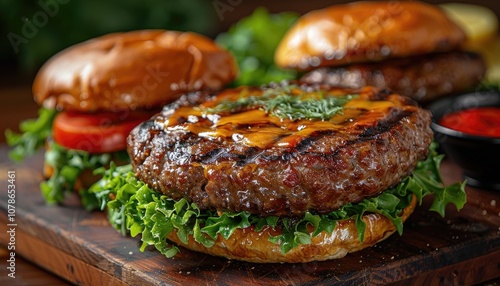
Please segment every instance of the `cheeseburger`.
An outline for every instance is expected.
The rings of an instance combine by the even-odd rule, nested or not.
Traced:
[[[285,35],[276,50],[275,61],[280,68],[300,70],[305,73],[301,80],[312,83],[321,83],[350,88],[358,88],[368,85],[380,88],[387,88],[424,104],[440,97],[461,93],[475,88],[484,76],[486,68],[482,58],[479,54],[462,51],[466,40],[466,34],[456,23],[452,21],[440,7],[416,1],[366,1],[334,6],[310,12],[302,16]]]
[[[402,233],[404,222],[425,195],[435,194],[432,209],[443,215],[447,203],[454,203],[459,210],[465,203],[464,183],[443,187],[438,171],[441,157],[436,155],[429,112],[421,108],[412,100],[389,91],[371,87],[352,89],[297,82],[284,82],[260,87],[241,87],[215,92],[201,92],[187,93],[152,118],[133,129],[127,140],[127,148],[132,164],[103,170],[104,178],[88,189],[100,202],[103,209],[107,208],[110,223],[124,234],[141,235],[142,249],[151,245],[168,257],[174,256],[181,247],[225,258],[262,263],[319,261],[344,257],[348,253],[372,246],[395,232]]]
[[[230,54],[216,45],[212,40],[194,33],[159,30],[143,30],[123,33],[110,34],[87,41],[68,48],[57,54],[43,65],[34,79],[33,88],[34,99],[42,107],[38,121],[21,125],[22,135],[8,133],[9,143],[17,146],[12,153],[14,158],[21,159],[24,155],[34,152],[37,147],[46,146],[44,173],[47,179],[40,187],[48,203],[57,203],[64,200],[64,191],[74,189],[78,190],[85,189],[97,180],[92,171],[113,161],[119,165],[130,162],[126,153],[126,138],[133,128],[159,111],[163,105],[176,100],[182,93],[200,90],[216,90],[233,80],[237,72],[234,60]],[[84,200],[84,204],[91,203]]]

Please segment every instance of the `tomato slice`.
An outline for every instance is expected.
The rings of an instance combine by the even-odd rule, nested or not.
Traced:
[[[128,135],[134,127],[152,117],[157,111],[129,111],[92,113],[92,114],[73,112],[59,112],[55,118],[53,124],[53,138],[56,143],[69,149],[74,149],[86,151],[90,153],[106,153],[118,151],[126,149],[126,139]]]

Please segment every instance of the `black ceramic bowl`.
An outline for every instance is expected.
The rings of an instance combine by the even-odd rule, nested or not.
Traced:
[[[469,135],[443,126],[438,123],[443,116],[452,112],[478,107],[500,107],[500,91],[483,91],[452,97],[443,98],[426,107],[433,113],[433,121],[431,126],[435,134],[435,139],[446,156],[459,165],[464,171],[464,176],[467,180],[467,184],[474,187],[496,190],[500,190],[500,137],[485,137],[473,135]]]

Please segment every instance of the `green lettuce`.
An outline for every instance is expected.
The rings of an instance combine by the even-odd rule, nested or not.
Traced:
[[[239,77],[234,81],[234,86],[247,85],[256,86],[286,79],[295,79],[297,76],[297,71],[280,69],[274,64],[274,56],[275,50],[283,36],[286,32],[298,18],[299,14],[292,12],[285,12],[273,14],[269,13],[266,9],[261,7],[255,10],[251,15],[240,20],[228,29],[228,31],[220,34],[215,39],[217,43],[226,48],[233,54],[239,67]]]
[[[174,230],[182,242],[187,243],[189,234],[193,236],[194,240],[210,248],[219,234],[226,240],[239,228],[255,227],[255,231],[259,231],[266,226],[282,229],[281,235],[269,238],[273,242],[280,245],[281,251],[285,253],[301,244],[310,244],[311,239],[323,231],[331,233],[339,220],[355,219],[359,240],[363,242],[366,225],[362,219],[363,213],[378,213],[390,219],[394,224],[399,234],[403,233],[402,210],[410,203],[413,193],[417,197],[420,204],[426,195],[434,195],[431,209],[443,216],[448,203],[454,204],[459,211],[466,203],[465,182],[444,186],[438,169],[443,156],[436,153],[437,144],[433,143],[430,148],[430,153],[426,160],[419,163],[412,175],[404,179],[400,184],[376,197],[366,199],[359,203],[346,205],[339,209],[328,214],[320,215],[308,212],[301,218],[271,217],[262,217],[246,212],[217,214],[217,212],[202,210],[195,204],[183,199],[176,201],[156,192],[143,182],[136,178],[130,165],[117,167],[112,164],[108,170],[102,168],[96,171],[104,177],[87,191],[87,196],[94,196],[101,210],[107,209],[110,223],[124,235],[128,233],[134,237],[140,234],[142,242],[141,251],[150,244],[167,257],[173,257],[179,250],[175,245],[168,243],[166,236]]]
[[[113,160],[129,162],[129,157],[125,151],[121,151],[113,153],[95,154],[91,154],[84,151],[67,149],[50,140],[48,142],[48,148],[45,154],[45,163],[53,168],[52,176],[48,180],[41,182],[40,187],[45,200],[49,204],[54,204],[62,202],[66,193],[74,190],[77,178],[85,171],[91,172],[96,169],[106,166]],[[96,208],[98,203],[95,196],[81,196],[83,206],[87,209],[91,210]],[[78,192],[84,193],[83,189]]]
[[[20,123],[20,129],[21,133],[16,133],[9,129],[5,131],[6,140],[8,145],[14,148],[9,152],[9,156],[15,161],[19,162],[25,158],[34,154],[44,145],[46,140],[51,135],[52,124],[57,111],[53,109],[47,109],[42,107],[38,111],[38,118],[26,120]]]

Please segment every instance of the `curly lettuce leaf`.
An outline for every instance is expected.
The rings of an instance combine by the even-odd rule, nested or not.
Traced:
[[[48,204],[54,204],[62,202],[65,196],[65,193],[74,190],[77,179],[84,171],[92,172],[94,170],[108,165],[113,158],[118,158],[129,161],[128,156],[125,151],[117,152],[110,154],[91,154],[84,151],[67,149],[59,145],[52,141],[48,142],[49,147],[45,153],[45,163],[53,169],[52,174],[48,180],[41,182],[40,187],[44,198]],[[88,196],[82,195],[82,204],[87,209],[92,209],[96,208],[98,202],[95,196]]]
[[[16,133],[9,129],[5,131],[5,133],[7,144],[14,148],[8,153],[11,159],[18,162],[23,160],[23,159],[36,153],[45,143],[46,139],[50,136],[53,122],[57,111],[52,109],[40,108],[38,111],[38,118],[34,119],[29,119],[21,122],[19,127],[21,133]]]
[[[166,238],[173,231],[182,242],[187,243],[189,234],[197,241],[207,247],[213,246],[218,234],[227,239],[239,228],[243,229],[252,226],[259,232],[265,226],[282,229],[281,234],[269,240],[280,245],[281,251],[285,253],[301,244],[311,243],[312,238],[325,231],[331,234],[339,220],[354,219],[357,228],[359,241],[363,242],[366,225],[362,219],[363,213],[378,213],[390,219],[394,224],[399,234],[403,233],[403,223],[401,216],[403,209],[409,205],[413,194],[417,197],[420,204],[426,195],[435,195],[430,209],[444,216],[444,210],[447,204],[453,204],[460,210],[466,202],[465,183],[459,183],[444,187],[438,168],[443,156],[436,153],[437,144],[433,143],[430,148],[430,153],[426,160],[419,163],[412,176],[405,178],[400,184],[373,198],[366,199],[356,204],[348,204],[337,210],[325,215],[320,215],[307,212],[302,219],[275,217],[262,217],[245,212],[220,214],[213,212],[200,210],[197,205],[184,199],[176,201],[156,192],[147,185],[135,177],[130,165],[118,167],[112,165],[109,170],[100,169],[104,177],[89,189],[88,195],[93,195],[98,200],[101,210],[107,209],[110,223],[125,236],[128,232],[133,236],[141,234],[142,250],[150,244],[167,257],[172,257],[179,251],[178,247],[169,243]]]
[[[456,206],[457,210],[460,210],[466,204],[466,196],[464,189],[467,182],[458,182],[447,186],[443,186],[443,182],[439,171],[439,167],[444,155],[438,155],[434,148],[432,156],[428,156],[426,160],[419,162],[417,168],[413,173],[412,177],[416,184],[422,188],[422,197],[429,194],[434,194],[434,199],[431,205],[430,210],[437,212],[443,217],[445,216],[446,207],[448,204],[452,204]],[[414,192],[416,193],[420,195],[420,192]]]

